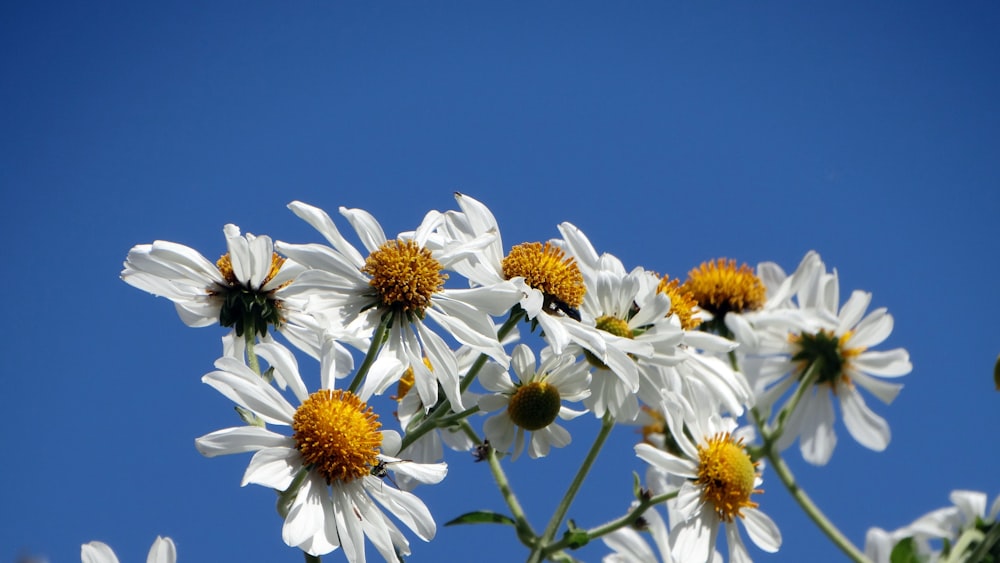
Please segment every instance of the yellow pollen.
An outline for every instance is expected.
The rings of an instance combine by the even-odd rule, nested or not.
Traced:
[[[293,419],[294,440],[305,465],[316,471],[330,482],[336,481],[349,482],[370,473],[370,468],[378,463],[377,455],[382,442],[381,424],[371,408],[350,392],[342,390],[320,390],[309,396],[297,410]]]
[[[513,247],[510,252],[502,261],[502,270],[505,278],[523,277],[527,285],[542,292],[547,297],[558,301],[572,308],[577,308],[582,304],[585,291],[583,276],[573,257],[566,258],[563,250],[547,242],[543,244],[535,242],[521,244]]]
[[[646,405],[642,405],[641,408],[651,419],[649,423],[641,427],[640,431],[643,437],[643,442],[653,445],[656,444],[649,438],[654,434],[666,434],[667,430],[666,419],[662,413]]]
[[[623,338],[633,339],[634,334],[626,321],[612,316],[600,316],[596,321],[596,328]]]
[[[414,312],[420,315],[430,305],[432,295],[442,290],[448,276],[442,272],[442,266],[432,255],[429,250],[410,240],[391,240],[369,255],[360,271],[371,276],[369,283],[376,291],[383,305],[395,308],[404,312]]]
[[[230,254],[226,253],[217,260],[216,265],[219,271],[222,276],[230,286],[235,286],[242,284],[236,277],[232,265]],[[268,274],[261,283],[261,287],[276,276],[286,259],[280,256],[276,253],[272,253],[272,259]]]
[[[677,315],[683,330],[693,330],[701,324],[702,320],[694,316],[695,309],[698,305],[698,301],[694,297],[691,291],[681,285],[679,279],[670,279],[669,276],[664,276],[660,281],[657,288],[657,292],[666,294],[670,298],[671,304],[670,315]]]
[[[390,396],[391,399],[401,402],[411,389],[415,383],[415,377],[413,367],[408,367],[397,383],[397,388],[396,395]],[[433,371],[432,365],[426,356],[423,360],[424,365],[430,370]]]
[[[737,268],[736,261],[720,258],[715,261],[705,262],[688,273],[688,277],[681,289],[688,291],[700,307],[718,316],[732,311],[736,313],[760,309],[766,300],[766,288],[750,267],[744,264]]]
[[[708,440],[707,444],[698,446],[699,464],[696,482],[702,490],[702,501],[711,504],[718,517],[728,522],[732,522],[734,517],[743,517],[741,510],[745,508],[756,508],[758,504],[750,500],[751,494],[764,492],[754,488],[758,463],[753,462],[745,450],[742,439],[735,441],[727,431],[717,434]]]
[[[561,407],[561,400],[557,387],[543,381],[534,381],[519,386],[510,398],[507,410],[509,416],[514,424],[529,431],[539,430],[546,427],[555,420]]]

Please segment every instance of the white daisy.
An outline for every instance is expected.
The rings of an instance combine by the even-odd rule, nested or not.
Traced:
[[[546,456],[552,446],[564,447],[572,441],[569,432],[555,422],[556,418],[570,420],[583,414],[587,411],[574,411],[561,404],[563,400],[578,401],[586,397],[589,392],[590,376],[586,364],[569,354],[555,355],[548,347],[542,350],[542,364],[536,369],[535,357],[529,346],[518,344],[512,354],[512,366],[520,381],[514,383],[506,371],[484,371],[478,380],[484,387],[494,393],[481,396],[478,401],[480,409],[485,412],[502,411],[486,420],[484,427],[485,436],[496,450],[511,452],[514,460],[520,455],[525,445],[525,432],[531,432],[528,448],[529,457],[536,458]]]
[[[383,431],[377,415],[365,403],[366,398],[328,387],[308,395],[296,368],[275,358],[288,352],[275,343],[262,343],[258,349],[301,402],[295,409],[278,391],[233,357],[222,357],[215,362],[217,370],[205,375],[202,380],[266,423],[293,428],[291,437],[259,426],[232,427],[214,432],[195,440],[199,452],[208,457],[255,451],[241,484],[255,483],[281,491],[288,500],[282,531],[284,543],[318,556],[342,547],[349,561],[365,561],[364,538],[368,538],[386,560],[396,560],[396,553],[410,554],[408,541],[378,504],[427,542],[435,535],[436,525],[426,506],[414,494],[396,489],[380,478],[390,472],[425,483],[439,483],[448,472],[445,464],[418,464],[385,454],[397,451],[400,437],[395,432]]]
[[[839,284],[836,271],[827,272],[816,254],[818,266],[802,279],[792,301],[775,310],[727,317],[727,325],[731,327],[738,340],[755,354],[744,363],[749,376],[755,380],[754,388],[762,407],[767,408],[810,373],[813,384],[787,419],[777,446],[784,449],[799,439],[801,452],[805,460],[815,465],[825,465],[832,455],[837,439],[833,429],[835,418],[832,397],[838,399],[847,430],[858,443],[876,452],[887,448],[891,436],[888,423],[869,409],[857,387],[864,388],[886,404],[893,402],[903,385],[882,380],[908,374],[912,368],[907,351],[901,348],[882,351],[872,350],[891,334],[894,320],[883,307],[865,314],[871,300],[871,293],[855,290],[843,305],[839,306]]]
[[[586,405],[600,417],[608,407],[618,420],[632,420],[638,413],[637,399],[649,405],[657,405],[664,388],[685,392],[692,385],[704,386],[712,398],[737,416],[742,414],[744,405],[752,401],[749,385],[725,363],[714,357],[698,354],[699,349],[717,354],[729,352],[737,345],[728,339],[691,329],[699,322],[694,319],[696,304],[690,294],[680,290],[676,280],[661,279],[639,267],[628,273],[617,258],[607,253],[599,254],[584,233],[574,225],[564,222],[558,226],[566,246],[580,265],[587,287],[580,313],[595,319],[600,333],[608,342],[607,367],[619,376],[620,382],[601,376],[601,370],[595,371],[592,393]],[[629,384],[635,379],[638,383],[637,388]],[[630,344],[630,348],[622,347],[622,342]],[[640,343],[648,345],[646,349],[639,348]]]
[[[444,339],[426,325],[429,318],[461,344],[468,346],[507,367],[509,358],[497,338],[496,328],[490,315],[505,314],[522,295],[513,284],[503,281],[487,286],[468,289],[445,289],[445,270],[472,250],[455,246],[443,247],[428,243],[441,219],[440,213],[430,212],[414,232],[389,240],[374,217],[362,210],[341,208],[340,212],[354,227],[367,253],[367,258],[343,238],[328,215],[318,208],[296,201],[288,205],[292,211],[319,231],[332,246],[278,243],[280,252],[311,268],[299,276],[287,293],[306,300],[306,309],[315,316],[362,331],[370,332],[379,326],[388,326],[388,335],[365,382],[366,393],[381,394],[397,381],[409,365],[415,370],[415,386],[424,404],[430,407],[437,403],[439,382],[454,409],[463,410],[457,370]],[[433,373],[423,365],[424,356],[436,367]]]
[[[465,254],[464,259],[453,264],[452,268],[467,278],[476,286],[489,286],[508,279],[523,291],[518,304],[530,321],[541,328],[542,335],[557,354],[562,354],[570,343],[577,343],[604,363],[608,360],[605,340],[594,326],[594,319],[582,319],[579,308],[583,302],[586,288],[579,266],[572,257],[567,257],[565,251],[552,241],[544,243],[528,242],[517,245],[505,254],[497,220],[485,205],[467,195],[456,193],[456,199],[462,212],[448,211],[438,230],[444,239],[461,248],[472,248],[477,251]]]
[[[120,563],[114,552],[107,544],[97,541],[93,541],[81,546],[81,563]],[[147,563],[175,563],[177,559],[175,545],[169,537],[158,536],[152,545],[147,556]]]
[[[669,393],[665,400],[668,407],[665,414],[680,456],[661,450],[645,443],[636,444],[635,449],[638,456],[665,473],[686,479],[671,504],[678,517],[671,532],[672,556],[678,561],[707,561],[714,549],[720,526],[725,529],[730,561],[749,561],[750,558],[734,522],[739,520],[755,544],[764,551],[775,552],[781,545],[781,534],[774,522],[757,508],[757,503],[751,500],[751,494],[763,492],[757,488],[761,482],[758,464],[752,461],[745,449],[742,438],[735,438],[736,421],[706,411],[697,401],[687,401],[683,396]]]
[[[237,336],[268,336],[268,327],[277,328],[296,346],[316,358],[320,357],[325,330],[336,334],[338,339],[349,339],[348,335],[331,326],[320,328],[313,318],[301,311],[300,304],[284,294],[297,275],[305,270],[302,266],[275,253],[272,241],[268,236],[241,235],[238,226],[227,224],[224,228],[228,251],[214,263],[192,248],[174,242],[160,241],[135,246],[128,253],[121,276],[126,283],[155,295],[165,297],[173,302],[180,318],[187,326],[200,327],[216,324],[232,328]]]

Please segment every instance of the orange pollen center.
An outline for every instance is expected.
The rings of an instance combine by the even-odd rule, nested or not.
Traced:
[[[742,517],[741,509],[746,508],[756,508],[758,504],[750,500],[751,493],[760,493],[764,491],[754,489],[758,463],[752,461],[745,449],[742,440],[734,441],[730,433],[717,433],[704,444],[698,446],[699,464],[696,482],[702,490],[702,500],[711,505],[719,518],[731,523],[734,517]]]
[[[737,268],[736,261],[720,258],[715,261],[705,262],[688,273],[688,277],[681,289],[688,291],[700,307],[718,316],[732,311],[736,313],[761,309],[766,299],[766,288],[750,267],[744,264]]]
[[[430,251],[411,240],[390,240],[369,255],[361,271],[371,277],[369,283],[376,291],[382,304],[402,311],[420,314],[431,304],[431,298],[434,294],[443,290],[444,281],[449,277],[442,272],[443,267],[432,255]]]
[[[660,281],[657,288],[657,292],[666,294],[670,298],[671,306],[669,314],[677,316],[681,324],[682,329],[687,330],[693,330],[701,324],[702,320],[694,316],[695,310],[698,306],[698,302],[690,291],[681,285],[679,279],[670,279],[669,276],[664,276]]]
[[[371,408],[352,393],[342,390],[320,390],[309,396],[297,410],[293,419],[294,440],[306,467],[310,467],[324,477],[328,483],[335,481],[348,482],[369,474],[372,467],[378,464],[378,454],[382,441],[381,424]]]
[[[585,291],[583,276],[573,257],[566,257],[564,251],[548,242],[544,244],[534,242],[515,245],[501,263],[504,279],[523,277],[527,285],[540,291],[548,297],[556,300],[572,308],[577,308],[582,304]]]

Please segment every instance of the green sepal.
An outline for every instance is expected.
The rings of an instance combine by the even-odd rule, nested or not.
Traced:
[[[632,473],[633,477],[633,493],[636,499],[640,501],[644,500],[647,496],[644,490],[641,485],[640,477],[637,472],[633,471]]]
[[[921,563],[917,551],[916,543],[911,536],[897,543],[893,548],[890,555],[890,563]]]
[[[587,531],[576,526],[575,522],[571,518],[567,524],[567,530],[564,534],[564,538],[567,543],[567,546],[572,549],[578,549],[588,544],[591,539]]]
[[[516,526],[515,520],[505,515],[489,511],[482,510],[466,513],[444,524],[445,526],[449,526],[459,524],[473,524],[490,523],[511,525]]]
[[[261,374],[261,378],[267,383],[272,383],[274,379],[274,371],[275,371],[273,366],[269,366],[267,370]]]
[[[248,425],[264,428],[265,426],[265,422],[248,409],[237,405],[234,408],[243,422]]]

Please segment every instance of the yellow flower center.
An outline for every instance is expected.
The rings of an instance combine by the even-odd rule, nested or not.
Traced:
[[[396,395],[389,397],[398,402],[401,402],[411,389],[415,383],[415,377],[413,368],[412,367],[408,367],[397,383]],[[424,365],[430,370],[433,371],[432,365],[426,356],[423,360]]]
[[[766,288],[750,267],[744,264],[737,268],[736,261],[720,258],[713,262],[704,262],[697,268],[691,270],[682,288],[690,293],[699,306],[717,316],[721,316],[731,311],[736,313],[760,309],[766,300]]]
[[[371,408],[350,392],[342,390],[320,390],[309,396],[297,410],[293,419],[294,440],[306,466],[310,466],[329,482],[337,481],[348,482],[371,473],[371,467],[378,465],[377,455],[382,442],[381,424]]]
[[[442,272],[442,266],[432,255],[430,251],[409,240],[391,240],[369,255],[361,271],[371,277],[369,283],[376,291],[383,305],[405,312],[413,312],[419,315],[430,305],[432,295],[442,290],[444,283],[448,276]]]
[[[815,364],[815,369],[819,371],[815,384],[827,384],[834,388],[837,384],[851,385],[852,381],[848,373],[851,360],[865,351],[865,347],[847,348],[846,343],[853,334],[851,330],[838,337],[831,331],[821,330],[815,333],[791,334],[789,340],[793,347],[792,361],[796,364],[796,372],[799,378],[803,377],[809,367]]]
[[[764,492],[753,488],[757,475],[756,468],[758,463],[753,462],[745,450],[742,440],[735,441],[728,432],[717,434],[708,440],[707,444],[698,446],[699,464],[696,482],[702,490],[702,500],[712,505],[719,518],[729,522],[735,517],[742,517],[741,509],[746,508],[756,508],[758,504],[750,500],[751,494]]]
[[[510,398],[507,410],[509,416],[514,424],[529,431],[539,430],[546,427],[555,420],[561,407],[561,399],[557,388],[549,383],[541,381],[534,381],[519,386]]]
[[[230,254],[228,253],[218,259],[216,266],[227,284],[227,288],[209,292],[213,295],[222,297],[223,301],[220,310],[220,325],[227,327],[234,327],[237,336],[242,336],[248,329],[259,335],[266,335],[268,326],[280,327],[283,321],[281,311],[282,303],[272,297],[272,292],[261,292],[256,288],[250,288],[238,279],[234,272]],[[277,275],[286,259],[273,252],[271,263],[267,276],[261,282],[262,287]]]
[[[600,316],[596,321],[596,328],[617,336],[630,339],[634,338],[634,333],[626,321],[612,316]],[[593,366],[600,369],[609,369],[607,365],[603,362],[594,354],[588,350],[584,348],[584,358]]]
[[[670,299],[671,304],[670,315],[677,315],[683,330],[693,330],[701,324],[702,320],[694,316],[695,309],[698,305],[698,301],[694,297],[691,291],[681,285],[679,279],[670,279],[669,276],[664,276],[660,281],[657,288],[657,292],[666,294]]]
[[[545,296],[547,313],[564,308],[576,309],[582,304],[585,291],[583,276],[573,257],[567,258],[563,250],[547,242],[543,244],[536,242],[521,244],[513,247],[510,252],[502,261],[502,269],[505,279],[523,277],[527,285],[542,292]]]

